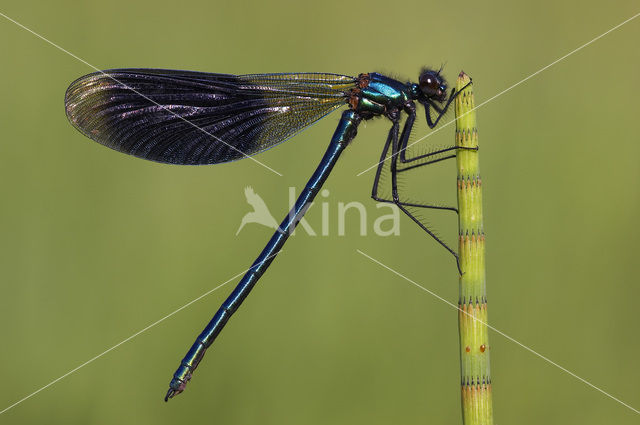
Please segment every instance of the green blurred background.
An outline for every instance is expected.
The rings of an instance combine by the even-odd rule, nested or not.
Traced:
[[[168,404],[161,402],[171,376],[190,344],[238,279],[1,415],[0,423],[157,424],[201,422],[232,424],[365,424],[460,423],[457,315],[453,309],[355,252],[358,248],[452,302],[457,302],[457,273],[452,257],[403,216],[398,238],[371,235],[371,220],[381,214],[369,197],[373,174],[355,175],[377,161],[389,122],[367,122],[328,180],[331,236],[315,238],[298,231],[209,353],[185,393]],[[1,410],[249,267],[272,231],[252,223],[235,236],[241,217],[250,210],[242,191],[250,184],[279,219],[287,210],[289,186],[302,187],[324,151],[339,116],[334,114],[287,143],[260,155],[259,160],[284,174],[282,178],[249,161],[209,167],[176,167],[144,161],[114,152],[84,138],[67,123],[62,100],[68,83],[93,69],[0,17],[2,141],[0,145],[0,262]],[[517,87],[478,110],[484,195],[490,324],[639,409],[638,271],[640,151],[638,125],[640,19],[628,24]],[[445,66],[451,81],[462,68],[474,78],[477,105],[638,12],[636,2],[455,2],[268,2],[70,1],[40,2],[5,0],[0,10],[100,69],[119,67],[157,67],[233,73],[319,71],[349,74],[377,71],[415,80],[422,65]],[[638,415],[499,335],[491,333],[495,423],[638,424]],[[422,172],[409,184],[428,200],[455,199],[454,163]],[[337,236],[337,203],[355,201],[367,205],[370,235],[360,237],[356,217],[349,217],[346,236]],[[427,140],[428,144],[449,145],[454,141],[452,125]],[[318,230],[322,214],[318,204],[308,214],[309,224]],[[438,228],[449,239],[456,234],[455,219]],[[414,141],[427,132],[423,123],[413,135]]]

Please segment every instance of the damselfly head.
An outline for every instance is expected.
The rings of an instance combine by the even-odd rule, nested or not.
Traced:
[[[419,86],[422,93],[426,98],[440,102],[442,102],[446,99],[447,83],[445,79],[440,75],[440,71],[437,71],[429,69],[424,69],[419,78]]]

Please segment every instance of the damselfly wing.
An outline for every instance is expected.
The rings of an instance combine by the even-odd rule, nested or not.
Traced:
[[[67,91],[65,100],[67,116],[72,124],[86,136],[110,148],[142,158],[165,163],[195,165],[228,162],[263,151],[285,140],[344,104],[346,95],[355,83],[355,78],[336,74],[310,73],[235,75],[183,71],[139,69],[117,69],[93,73],[76,80]]]

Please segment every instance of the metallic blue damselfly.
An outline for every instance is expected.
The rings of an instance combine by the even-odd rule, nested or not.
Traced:
[[[455,146],[411,157],[407,153],[408,140],[416,118],[416,102],[424,106],[427,123],[431,129],[436,126],[457,94],[454,88],[447,97],[447,84],[439,71],[424,68],[417,83],[404,83],[377,73],[361,74],[357,77],[324,73],[302,73],[235,75],[152,69],[115,69],[83,76],[70,85],[65,96],[66,113],[72,125],[88,137],[110,148],[142,158],[164,163],[194,165],[222,163],[244,158],[263,151],[287,139],[341,106],[346,106],[325,154],[291,210],[248,271],[195,341],[173,376],[165,401],[182,392],[207,350],[277,255],[327,178],[342,152],[354,138],[361,121],[385,116],[392,124],[381,154],[372,189],[373,199],[394,204],[451,253],[457,260],[457,254],[409,211],[411,207],[456,210],[453,208],[402,201],[396,181],[399,173],[455,156]],[[391,196],[387,198],[378,194],[379,183],[387,158],[391,175]],[[401,132],[400,125],[403,112],[407,116]]]

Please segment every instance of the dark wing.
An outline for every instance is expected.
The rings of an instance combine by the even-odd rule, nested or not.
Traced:
[[[345,103],[345,93],[355,85],[355,78],[341,75],[316,73],[233,75],[150,69],[116,69],[85,75],[71,84],[65,95],[66,114],[72,125],[88,137],[110,148],[145,159],[174,164],[209,164],[233,161],[265,150],[287,139]]]

